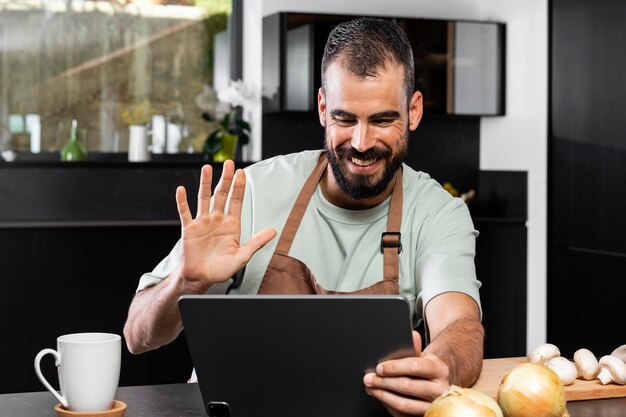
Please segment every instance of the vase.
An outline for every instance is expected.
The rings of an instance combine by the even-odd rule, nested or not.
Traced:
[[[76,120],[73,120],[71,129],[70,138],[67,144],[61,149],[60,153],[60,157],[61,161],[82,161],[86,159],[87,152],[85,148],[82,143],[78,140],[77,133],[77,124]]]
[[[150,160],[150,154],[148,150],[148,136],[147,127],[143,125],[131,125],[129,128],[129,135],[128,158],[129,162],[144,162]]]
[[[226,134],[222,136],[222,144],[220,149],[214,154],[213,159],[214,162],[223,162],[230,159],[234,161],[238,143],[238,135],[234,134]]]

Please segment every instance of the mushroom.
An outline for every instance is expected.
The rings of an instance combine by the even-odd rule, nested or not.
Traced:
[[[590,350],[582,348],[578,350],[574,353],[574,359],[575,365],[577,369],[577,373],[578,377],[582,377],[586,380],[591,380],[595,378],[600,371],[600,367],[597,359]]]
[[[567,359],[563,357],[558,356],[552,358],[545,363],[545,365],[556,373],[559,377],[563,385],[569,385],[573,384],[576,379],[577,375],[577,370],[576,365]]]
[[[555,345],[547,343],[538,345],[532,349],[528,356],[528,360],[533,363],[539,363],[543,364],[554,357],[560,356],[560,351]]]
[[[623,345],[615,349],[611,354],[611,356],[615,356],[619,358],[624,362],[626,363],[626,344]]]
[[[626,385],[626,364],[616,356],[606,355],[601,358],[599,362],[601,370],[597,377],[603,385],[614,382],[620,385]]]

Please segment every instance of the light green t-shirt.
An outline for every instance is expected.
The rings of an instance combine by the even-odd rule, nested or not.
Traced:
[[[401,293],[411,304],[414,323],[418,322],[428,301],[438,294],[453,291],[467,293],[480,305],[479,292],[480,282],[476,279],[474,261],[476,232],[467,208],[461,199],[452,197],[432,178],[403,165],[403,199],[399,285]],[[336,207],[326,200],[318,186],[308,206],[291,248],[289,255],[302,261],[309,267],[319,284],[328,290],[353,291],[367,287],[383,279],[383,255],[380,250],[381,234],[385,231],[390,198],[377,206],[366,210],[349,210]],[[266,227],[273,227],[280,234],[298,194],[317,162],[321,151],[306,151],[268,159],[246,168],[246,187],[242,211],[241,243],[247,242],[253,234]],[[256,294],[278,240],[277,236],[254,255],[246,267],[241,286],[233,292],[244,294]],[[178,263],[178,243],[169,255],[152,272],[141,276],[138,290],[154,285],[173,271]],[[210,293],[224,293],[227,284],[212,286]]]

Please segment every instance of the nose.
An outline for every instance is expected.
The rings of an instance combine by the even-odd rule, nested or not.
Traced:
[[[362,123],[358,123],[355,127],[352,136],[351,144],[353,148],[360,152],[364,152],[375,146],[376,140],[372,134],[369,130],[367,124]]]

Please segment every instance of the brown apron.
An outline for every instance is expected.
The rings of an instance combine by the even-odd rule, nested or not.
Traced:
[[[327,290],[320,286],[307,266],[299,260],[288,256],[290,248],[310,200],[328,164],[325,154],[321,154],[317,165],[303,186],[290,213],[283,230],[274,253],[269,263],[257,294],[399,294],[398,278],[399,274],[399,254],[401,250],[400,231],[402,212],[402,172],[398,171],[390,203],[387,224],[387,231],[381,235],[381,248],[384,258],[384,279],[368,287],[352,292],[342,292]]]

